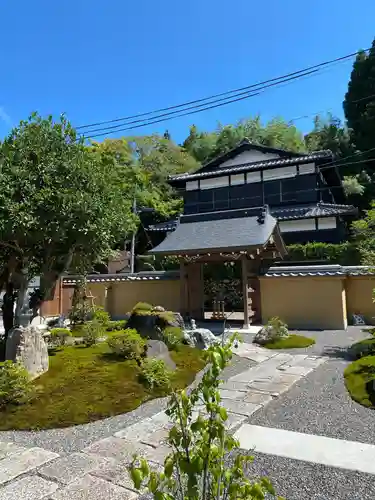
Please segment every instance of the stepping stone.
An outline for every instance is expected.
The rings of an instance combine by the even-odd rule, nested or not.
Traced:
[[[116,460],[121,462],[130,463],[132,460],[134,455],[138,453],[138,448],[135,443],[127,440],[115,437],[108,437],[94,443],[88,447],[83,450],[83,452],[88,454]]]
[[[166,445],[161,445],[156,448],[149,446],[144,445],[144,447],[139,451],[139,455],[157,464],[163,465],[166,457],[168,455],[172,452],[172,448]]]
[[[55,492],[58,488],[58,484],[46,480],[36,475],[26,476],[21,479],[15,481],[8,484],[4,487],[0,489],[0,500],[40,500],[49,498],[51,494]]]
[[[147,435],[143,438],[141,438],[140,442],[142,443],[153,447],[156,448],[167,441],[169,436],[169,429],[165,428],[161,428]]]
[[[220,385],[220,389],[224,389],[226,390],[246,392],[250,389],[248,383],[236,381],[231,380],[230,378],[228,381]]]
[[[239,391],[224,389],[220,389],[220,395],[222,399],[239,400],[243,399],[246,393],[242,392],[244,391]]]
[[[249,416],[251,415],[261,407],[260,405],[256,405],[256,404],[239,401],[227,400],[223,400],[222,402],[222,406],[223,406],[229,411],[236,414],[240,415]]]
[[[20,475],[25,474],[58,457],[58,454],[36,447],[34,447],[22,452],[11,455],[0,461],[0,485],[10,481]]]
[[[227,430],[232,430],[243,423],[243,422],[247,420],[247,416],[241,415],[228,411],[228,418],[225,422],[225,427],[226,425]]]
[[[119,486],[132,490],[134,490],[134,484],[132,480],[129,472],[125,466],[121,464],[116,464],[107,468],[106,468],[92,472],[90,475],[101,478],[105,480],[116,484]],[[161,472],[165,469],[159,464],[149,463],[150,469],[156,472]]]
[[[249,391],[246,395],[244,399],[244,402],[252,403],[263,406],[268,403],[273,399],[271,395],[264,393],[252,391]]]
[[[49,497],[53,500],[132,500],[138,498],[138,495],[134,492],[121,487],[97,477],[87,475],[79,480],[56,492]]]
[[[250,389],[257,391],[264,392],[272,395],[277,396],[288,390],[296,381],[298,381],[301,377],[297,375],[287,374],[282,374],[274,376],[272,379],[257,379],[253,381],[250,385]]]
[[[39,470],[39,474],[49,479],[56,480],[66,485],[73,482],[88,473],[115,463],[114,461],[97,455],[90,455],[83,453],[74,453],[55,460],[54,462],[43,467]]]
[[[13,454],[22,452],[27,451],[27,448],[23,447],[11,442],[5,443],[7,442],[0,442],[0,460],[9,456],[13,455]]]
[[[124,429],[115,433],[115,437],[126,439],[130,441],[140,441],[149,437],[158,430],[165,429],[169,430],[173,424],[168,416],[163,412],[159,412],[152,417],[144,419],[131,426]]]
[[[277,370],[281,371],[287,374],[298,375],[302,377],[305,376],[313,370],[313,368],[311,367],[307,367],[295,365],[291,366],[287,365],[284,365]]]

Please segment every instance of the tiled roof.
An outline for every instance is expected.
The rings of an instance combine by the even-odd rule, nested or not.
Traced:
[[[354,276],[375,275],[375,270],[368,266],[350,266],[332,265],[310,266],[277,266],[270,267],[264,275],[266,277],[309,277],[314,276],[318,277],[323,276]]]
[[[87,276],[87,282],[94,283],[114,282],[133,281],[151,281],[160,280],[179,279],[179,271],[156,271],[154,272],[142,272],[134,274],[127,273],[109,274],[93,274]],[[67,276],[63,277],[63,284],[74,284],[82,280],[82,278],[78,276]]]
[[[214,212],[203,214],[196,214],[188,216],[182,216],[174,232],[168,234],[164,241],[149,253],[153,254],[169,254],[198,252],[234,250],[244,250],[248,248],[261,246],[266,244],[276,227],[277,222],[266,209],[262,208],[223,212]]]
[[[182,181],[193,180],[202,178],[234,173],[243,172],[254,170],[260,170],[289,165],[295,165],[322,159],[327,159],[332,157],[332,152],[328,150],[323,150],[310,153],[305,155],[288,158],[274,159],[262,161],[247,163],[225,167],[210,171],[198,171],[195,173],[188,173],[169,177],[169,181]]]
[[[320,202],[314,205],[304,206],[296,206],[281,208],[271,208],[270,211],[271,215],[279,221],[316,217],[325,217],[343,215],[354,215],[357,213],[357,209],[351,205],[332,204]],[[179,219],[176,218],[159,224],[151,225],[148,228],[149,231],[156,231],[167,232],[174,231],[178,224]]]
[[[332,204],[320,202],[315,205],[294,207],[278,208],[274,208],[270,210],[273,216],[280,220],[288,220],[305,218],[316,217],[321,217],[357,214],[357,209],[351,205]]]

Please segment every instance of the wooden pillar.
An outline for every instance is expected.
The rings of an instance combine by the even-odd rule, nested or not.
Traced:
[[[187,286],[188,304],[188,308],[189,314],[193,319],[200,320],[204,319],[204,292],[203,269],[203,265],[199,262],[187,264]]]
[[[181,260],[180,263],[180,312],[183,317],[188,315],[189,311],[188,310],[188,292],[187,271],[187,267],[184,261]]]
[[[249,296],[248,273],[248,262],[246,258],[243,258],[241,262],[242,268],[242,285],[243,295],[244,317],[244,323],[243,327],[247,330],[250,326],[251,322],[250,316],[251,318],[251,306],[249,302]]]

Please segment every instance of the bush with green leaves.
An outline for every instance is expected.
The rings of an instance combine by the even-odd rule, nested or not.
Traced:
[[[66,343],[68,338],[72,335],[70,330],[67,328],[53,328],[51,331],[51,340],[53,344],[60,346],[64,346]]]
[[[181,328],[169,326],[165,328],[162,332],[162,339],[169,349],[177,349],[179,345],[183,344],[183,333]]]
[[[151,312],[151,311],[153,308],[154,307],[150,304],[143,302],[138,302],[133,308],[132,312]]]
[[[95,345],[98,341],[99,338],[105,337],[105,332],[101,323],[95,320],[85,323],[82,329],[82,335],[84,344],[88,347]]]
[[[174,424],[169,433],[168,443],[171,451],[164,461],[164,471],[160,473],[152,470],[146,459],[136,457],[129,468],[136,490],[146,490],[154,500],[250,500],[270,498],[277,498],[273,487],[268,478],[252,480],[247,477],[246,470],[253,460],[252,456],[245,456],[239,453],[239,443],[226,429],[225,422],[228,417],[226,409],[220,404],[221,399],[219,389],[221,371],[229,364],[232,357],[232,347],[236,339],[235,335],[227,344],[211,346],[205,353],[208,367],[200,383],[188,394],[185,390],[172,395],[166,412]],[[204,404],[205,410],[194,420],[193,415],[196,404]]]
[[[163,360],[159,359],[150,358],[146,358],[142,363],[141,370],[139,377],[141,382],[145,384],[148,388],[152,390],[156,388],[161,388],[169,390],[171,387],[171,381],[173,373],[169,370],[166,364]]]
[[[1,408],[9,404],[21,404],[27,402],[32,396],[34,391],[34,387],[27,371],[21,364],[10,361],[6,361],[0,364],[0,408]]]
[[[107,339],[107,343],[112,352],[118,356],[127,359],[134,359],[139,360],[145,355],[146,341],[138,333],[135,329],[127,329],[114,335]]]
[[[107,332],[124,330],[126,328],[127,320],[121,320],[117,321],[110,321],[106,328],[106,330]]]
[[[92,319],[98,322],[102,325],[104,329],[107,329],[110,323],[110,317],[109,313],[104,310],[104,308],[100,307],[95,307]]]

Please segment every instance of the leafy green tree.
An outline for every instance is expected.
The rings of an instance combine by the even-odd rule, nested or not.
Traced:
[[[219,388],[221,371],[229,364],[232,354],[232,347],[237,338],[233,337],[228,343],[211,347],[206,352],[208,368],[199,384],[189,394],[185,391],[173,395],[166,411],[174,424],[169,433],[168,443],[171,450],[164,463],[164,471],[160,473],[153,471],[146,459],[136,458],[130,468],[135,487],[139,490],[145,487],[155,500],[250,500],[270,498],[276,498],[276,493],[269,479],[264,477],[258,480],[252,480],[247,477],[246,469],[254,459],[250,456],[245,456],[239,453],[239,443],[226,429],[225,423],[228,417],[227,412],[221,404]],[[194,409],[198,405],[202,405],[205,411],[194,417]]]
[[[365,212],[365,216],[361,219],[353,222],[352,227],[355,241],[361,257],[362,264],[366,265],[375,266],[375,202],[373,202],[371,208]]]
[[[41,302],[50,297],[59,277],[76,263],[82,273],[90,269],[95,263],[107,259],[115,242],[135,227],[135,218],[131,212],[131,202],[123,176],[123,167],[115,161],[103,161],[102,155],[79,140],[74,129],[64,116],[55,122],[51,117],[45,119],[34,113],[28,120],[24,121],[7,136],[0,148],[0,182],[2,186],[0,194],[0,288],[11,282],[18,291],[15,322],[19,324],[29,279],[35,276],[41,276],[40,297]]]
[[[358,54],[354,63],[346,95],[343,103],[344,111],[348,126],[351,129],[353,141],[357,149],[364,152],[374,148],[375,124],[375,39],[369,52],[361,51]],[[375,150],[363,157],[375,158]],[[375,171],[375,165],[372,163],[371,171]]]
[[[199,161],[203,163],[232,149],[242,140],[246,138],[255,144],[299,152],[307,149],[301,132],[294,126],[280,118],[276,118],[262,125],[260,116],[240,121],[235,125],[218,126],[216,131],[211,133],[199,132],[195,126],[191,127],[189,135],[183,144],[187,151]]]

